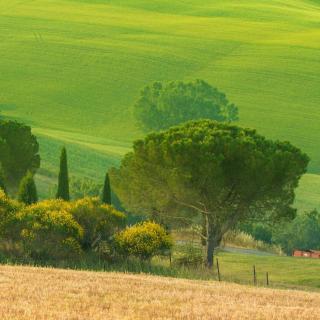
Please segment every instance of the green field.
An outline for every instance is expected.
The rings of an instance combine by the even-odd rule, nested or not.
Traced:
[[[320,283],[319,275],[320,269],[320,263],[319,259],[270,256],[261,256],[250,254],[240,254],[221,252],[218,256],[221,275],[223,280],[241,283],[253,283],[253,266],[256,267],[258,285],[266,285],[266,274],[268,271],[269,275],[270,285],[278,287],[302,289],[320,289]]]
[[[177,0],[77,0],[0,0],[0,109],[3,116],[20,120],[33,126],[35,133],[39,136],[43,161],[38,181],[43,195],[53,182],[56,174],[60,146],[64,144],[68,146],[72,174],[99,179],[108,167],[118,163],[122,155],[129,150],[132,140],[143,135],[135,124],[132,114],[132,106],[142,87],[151,81],[202,78],[227,93],[230,100],[238,105],[240,110],[240,124],[256,128],[268,137],[288,140],[300,147],[312,157],[308,175],[303,179],[298,195],[297,203],[301,209],[320,207],[320,107],[320,0],[294,0]]]
[[[180,278],[199,279],[205,280],[209,279],[214,280],[218,280],[216,262],[218,258],[221,279],[222,281],[233,282],[241,284],[248,284],[253,285],[253,267],[255,266],[257,277],[257,286],[266,286],[266,273],[268,272],[270,286],[274,287],[290,289],[311,290],[319,291],[320,287],[320,280],[319,276],[320,268],[320,260],[317,259],[269,255],[256,251],[254,251],[260,254],[255,254],[253,249],[252,254],[221,251],[215,256],[215,262],[212,270],[208,270],[205,266],[189,267],[175,267],[175,261],[173,257],[173,267],[170,267],[168,259],[162,259],[154,258],[152,267],[144,265],[127,265],[123,264],[114,266],[107,264],[107,270],[112,271],[133,272],[138,273],[142,272]]]

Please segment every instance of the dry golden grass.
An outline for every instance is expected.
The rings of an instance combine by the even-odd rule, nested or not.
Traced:
[[[128,275],[117,273],[101,273],[22,267],[0,266],[0,319],[47,319],[156,319],[320,319],[320,294],[316,293],[255,288],[225,283],[183,280],[141,275]]]

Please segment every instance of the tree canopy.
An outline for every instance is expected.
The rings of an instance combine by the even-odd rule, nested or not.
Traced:
[[[35,173],[40,166],[39,145],[36,138],[32,133],[30,127],[15,121],[8,121],[0,120],[0,160],[7,187],[16,190],[18,187],[21,180],[26,174],[28,171]]]
[[[305,173],[309,160],[308,156],[289,143],[268,140],[251,129],[242,128],[232,125],[209,120],[187,122],[184,126],[175,127],[163,132],[150,134],[143,140],[139,140],[134,143],[134,151],[125,156],[119,169],[111,169],[110,174],[112,185],[126,208],[133,212],[148,214],[163,220],[180,224],[194,223],[195,219],[206,227],[201,235],[207,245],[207,265],[212,265],[214,247],[219,245],[223,235],[242,221],[253,220],[273,220],[285,218],[293,219],[296,211],[292,206],[295,198],[294,190],[298,185],[300,177]]]
[[[151,85],[147,86],[143,89],[139,98],[134,107],[134,114],[140,126],[147,131],[165,129],[170,127],[190,120],[203,119],[210,119],[220,121],[234,121],[238,119],[238,109],[235,105],[230,103],[224,94],[203,80],[197,80],[192,82],[175,81],[162,83],[157,81]]]

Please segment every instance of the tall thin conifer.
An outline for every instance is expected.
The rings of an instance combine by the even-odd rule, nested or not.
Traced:
[[[60,162],[60,168],[58,180],[58,188],[56,198],[68,201],[70,200],[69,185],[68,165],[67,158],[67,152],[65,147],[63,147],[61,151]]]

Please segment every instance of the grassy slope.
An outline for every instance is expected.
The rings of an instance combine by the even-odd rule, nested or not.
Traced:
[[[320,261],[317,259],[271,256],[247,254],[242,254],[221,252],[218,256],[222,278],[228,281],[243,283],[253,282],[253,265],[257,266],[256,267],[258,284],[262,285],[266,283],[266,272],[268,272],[271,284],[279,287],[305,289],[320,289],[320,281],[319,277],[320,267]]]
[[[320,267],[320,259],[314,259],[272,255],[262,252],[251,250],[231,248],[229,246],[229,250],[238,250],[238,252],[234,252],[220,251],[214,259],[218,258],[221,277],[223,281],[239,283],[240,284],[253,284],[253,265],[256,269],[257,281],[258,286],[266,286],[266,274],[268,271],[269,277],[269,285],[276,288],[320,291],[320,281],[319,277]],[[155,257],[153,265],[160,265],[167,268],[157,272],[154,267],[153,273],[161,275],[168,275],[180,278],[184,278],[208,280],[208,279],[217,280],[216,259],[213,268],[213,272],[199,266],[195,270],[189,269],[178,268],[170,274],[169,260],[159,260],[159,263]]]
[[[237,103],[241,112],[241,124],[255,128],[272,138],[287,139],[304,149],[312,158],[309,175],[305,177],[299,195],[298,203],[304,208],[320,206],[319,193],[315,190],[320,183],[320,144],[318,136],[320,121],[320,60],[319,1],[297,0],[231,0],[203,1],[189,0],[185,1],[107,0],[92,1],[46,0],[23,1],[17,0],[0,0],[0,108],[5,116],[19,119],[33,125],[42,142],[44,174],[47,170],[55,171],[58,147],[64,143],[70,146],[74,172],[87,176],[101,177],[106,167],[117,162],[130,146],[130,142],[141,135],[133,121],[131,107],[141,87],[154,80],[203,78],[225,91],[233,102]],[[47,184],[48,173],[40,177],[39,182]]]
[[[319,319],[320,305],[320,293],[264,289],[217,282],[181,280],[143,275],[131,275],[119,273],[100,273],[18,267],[1,266],[0,316],[2,320],[11,319],[21,320],[36,319],[108,319],[201,319],[295,319],[298,315],[299,319]]]

